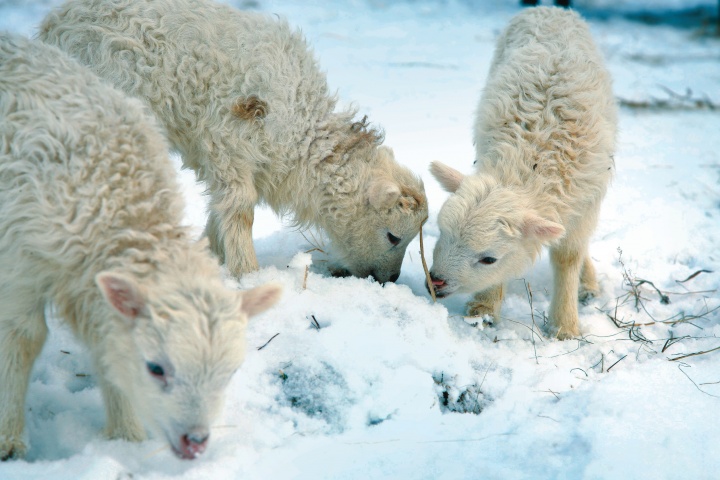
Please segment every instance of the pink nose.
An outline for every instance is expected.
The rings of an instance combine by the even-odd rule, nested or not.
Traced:
[[[180,453],[183,458],[188,459],[193,459],[205,451],[209,437],[209,433],[205,430],[197,429],[182,436],[180,440]]]

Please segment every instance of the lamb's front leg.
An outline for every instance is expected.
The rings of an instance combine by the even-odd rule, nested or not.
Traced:
[[[576,249],[565,246],[551,248],[550,254],[554,275],[554,286],[549,315],[558,339],[568,339],[579,335],[578,306],[578,292],[581,269],[586,255],[584,249]]]
[[[493,321],[497,321],[500,317],[500,311],[504,294],[504,285],[500,284],[481,292],[476,293],[471,301],[467,305],[467,312],[469,316],[476,317],[482,317],[486,315],[491,316]]]
[[[145,430],[135,411],[129,401],[126,395],[120,391],[113,385],[104,378],[104,374],[102,372],[98,375],[100,379],[99,384],[101,388],[106,412],[106,426],[104,432],[107,437],[112,439],[117,438],[124,439],[130,441],[141,441],[145,439]]]
[[[217,193],[213,192],[210,207],[210,212],[205,232],[208,238],[211,249],[226,266],[233,276],[239,277],[243,274],[257,270],[258,264],[252,240],[252,227],[254,219],[254,208],[257,201],[257,194],[251,182],[244,182],[234,188],[225,188]]]
[[[24,424],[25,400],[32,366],[44,343],[47,335],[47,329],[44,317],[44,301],[34,306],[32,313],[17,314],[17,306],[22,302],[23,295],[3,295],[16,301],[17,305],[5,306],[0,314],[0,461],[23,457],[26,451],[26,447],[22,439]]]

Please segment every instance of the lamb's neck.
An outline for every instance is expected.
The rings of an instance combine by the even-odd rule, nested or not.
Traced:
[[[357,204],[357,199],[348,200],[359,195],[362,181],[372,167],[376,145],[375,134],[366,130],[366,124],[359,122],[352,122],[347,114],[335,114],[326,123],[325,128],[318,130],[305,156],[297,161],[296,168],[292,169],[278,188],[276,198],[281,200],[270,205],[277,211],[281,213],[293,212],[295,222],[299,225],[327,228],[327,222],[335,222],[339,220],[336,206],[341,205],[343,215],[353,214],[343,207]]]

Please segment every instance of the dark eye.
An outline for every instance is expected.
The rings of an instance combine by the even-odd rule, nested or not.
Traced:
[[[497,260],[496,258],[487,256],[489,257],[482,257],[479,261],[479,263],[486,265],[490,265],[496,262]]]
[[[394,236],[392,233],[388,232],[387,235],[388,241],[394,246],[398,245],[401,241],[401,238]]]
[[[151,362],[147,362],[146,365],[147,368],[149,373],[154,377],[161,379],[165,376],[165,372],[163,368],[163,367],[158,364]]]

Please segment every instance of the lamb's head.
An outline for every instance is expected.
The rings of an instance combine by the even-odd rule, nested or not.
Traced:
[[[402,263],[407,246],[419,232],[423,221],[427,218],[427,202],[422,181],[408,169],[398,164],[395,160],[391,149],[382,146],[375,149],[376,161],[365,173],[360,180],[359,197],[352,217],[341,219],[326,226],[326,230],[335,250],[349,274],[359,277],[371,276],[381,283],[396,281],[400,274]]]
[[[483,174],[465,176],[459,172],[439,162],[431,164],[431,172],[446,190],[453,193],[441,208],[438,217],[440,235],[433,253],[433,265],[430,272],[432,282],[438,297],[444,297],[456,292],[479,292],[518,276],[534,261],[542,246],[561,238],[566,230],[559,224],[541,217],[532,206],[532,198],[517,188],[500,185],[493,177]]]
[[[173,450],[181,458],[192,459],[205,450],[213,421],[221,410],[224,391],[234,373],[245,359],[245,330],[248,318],[267,309],[278,300],[281,289],[276,285],[268,285],[242,292],[226,288],[219,278],[199,277],[178,272],[174,275],[162,275],[151,280],[136,278],[129,274],[107,271],[96,275],[96,282],[102,293],[103,301],[110,307],[113,337],[106,341],[102,367],[106,379],[120,392],[127,396],[127,400],[148,429],[166,438]]]

